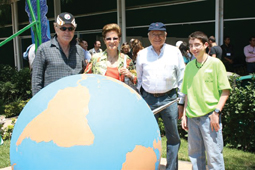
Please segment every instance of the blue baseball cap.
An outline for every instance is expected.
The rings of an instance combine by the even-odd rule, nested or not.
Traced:
[[[151,23],[149,27],[148,32],[155,30],[162,31],[166,31],[166,26],[161,22],[154,22],[156,23]]]

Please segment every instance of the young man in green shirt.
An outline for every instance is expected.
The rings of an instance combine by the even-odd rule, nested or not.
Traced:
[[[223,149],[222,124],[221,123],[221,112],[229,96],[230,90],[231,89],[223,63],[219,59],[211,57],[205,52],[208,45],[208,37],[203,33],[198,31],[193,33],[189,37],[189,42],[190,50],[197,59],[193,60],[186,66],[184,76],[181,93],[186,93],[184,114],[182,120],[182,128],[188,131],[189,155],[194,170],[202,170],[206,169],[206,159],[207,157],[208,168],[216,170],[224,170]]]

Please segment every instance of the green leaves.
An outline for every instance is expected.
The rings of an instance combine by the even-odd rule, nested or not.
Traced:
[[[231,147],[241,149],[247,151],[255,152],[255,136],[254,132],[255,126],[255,79],[254,77],[248,81],[245,82],[232,80],[229,80],[236,83],[232,83],[232,91],[226,104],[223,110],[223,120],[222,118],[223,125],[223,129],[224,143]]]
[[[18,115],[24,106],[24,105],[20,107],[18,104],[25,100],[31,98],[31,79],[30,72],[29,68],[25,68],[19,71],[18,70],[7,65],[0,65],[0,114],[7,114],[9,117]]]

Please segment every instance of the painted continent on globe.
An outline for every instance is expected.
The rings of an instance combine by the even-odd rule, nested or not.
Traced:
[[[144,100],[132,89],[125,84],[121,82],[111,78],[98,75],[76,75],[63,78],[49,85],[43,89],[30,100],[21,113],[15,126],[11,143],[11,163],[14,169],[62,169],[96,169],[158,169],[161,156],[161,142],[160,133],[155,119],[150,109]]]

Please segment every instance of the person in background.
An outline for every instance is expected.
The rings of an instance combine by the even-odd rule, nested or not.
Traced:
[[[36,52],[36,56],[33,63],[32,80],[32,94],[34,95],[39,92],[42,88],[59,79],[67,76],[82,73],[85,67],[84,62],[84,53],[83,49],[79,46],[74,38],[75,29],[77,28],[77,23],[76,25],[75,19],[72,14],[65,12],[58,15],[54,23],[55,35],[51,40],[41,44],[38,48]]]
[[[255,73],[255,36],[253,36],[249,38],[249,42],[250,44],[244,47],[244,54],[246,58],[247,68],[247,72],[250,73]]]
[[[90,49],[89,51],[91,55],[91,56],[95,54],[96,53],[101,53],[102,51],[101,46],[101,42],[97,40],[94,42],[94,48]]]
[[[136,66],[138,83],[137,86],[142,96],[152,110],[162,106],[170,102],[174,103],[155,115],[156,121],[160,116],[164,123],[166,133],[167,143],[167,161],[166,170],[178,170],[178,152],[180,145],[180,139],[177,126],[177,120],[182,117],[183,111],[183,107],[184,97],[181,92],[179,95],[180,100],[177,106],[177,102],[172,102],[177,100],[177,87],[180,89],[183,77],[185,66],[180,50],[174,46],[165,43],[167,35],[166,28],[164,24],[160,22],[151,23],[148,30],[148,36],[151,46],[145,48],[138,53]]]
[[[133,39],[130,39],[129,43],[130,47],[130,51],[132,54],[133,42],[135,39],[132,38]]]
[[[117,24],[113,23],[114,24],[108,24],[103,27],[102,34],[106,47],[105,51],[101,53],[97,53],[93,55],[90,63],[87,67],[86,66],[85,73],[89,73],[98,74],[111,77],[121,81],[124,82],[125,77],[129,78],[129,80],[134,83],[135,85],[137,80],[135,68],[131,58],[130,58],[125,54],[124,54],[120,52],[119,53],[118,46],[120,42],[121,34],[121,30],[119,26]]]
[[[141,41],[137,39],[134,39],[132,43],[133,50],[131,51],[133,51],[132,56],[133,61],[136,66],[137,56],[139,51],[145,48],[143,47]]]
[[[23,54],[23,58],[26,60],[28,60],[30,70],[32,70],[33,66],[33,62],[35,57],[35,44],[30,44],[32,45],[28,46],[26,50]]]
[[[221,47],[216,44],[216,41],[214,36],[210,36],[209,39],[209,43],[210,49],[209,47],[210,51],[209,49],[209,55],[213,57],[217,58],[221,60],[222,58],[222,51]]]
[[[189,157],[191,161],[193,170],[206,170],[206,161],[208,165],[208,169],[215,170],[225,170],[223,155],[223,138],[222,133],[221,112],[229,96],[231,88],[230,86],[225,68],[221,60],[215,58],[210,56],[205,52],[208,45],[208,38],[203,32],[198,31],[189,35],[189,44],[190,50],[196,59],[192,61],[186,66],[181,91],[186,94],[185,101],[185,107],[182,119],[182,127],[184,130],[188,130],[188,143],[189,147],[188,149]]]
[[[133,56],[133,41],[136,39],[131,38],[133,39],[130,39],[129,43],[130,47],[130,52]]]
[[[77,41],[79,45],[83,48],[85,56],[85,61],[86,65],[90,62],[91,58],[91,55],[87,49],[88,48],[88,44],[87,41],[84,40],[80,38],[77,38]]]
[[[195,59],[195,58],[191,52],[190,51],[187,43],[186,42],[182,42],[184,43],[180,44],[179,48],[182,54],[184,61],[185,64],[187,65],[190,61]]]
[[[121,51],[122,53],[128,55],[131,59],[132,56],[130,52],[130,47],[129,43],[125,42],[126,43],[123,43],[121,47]]]
[[[230,72],[233,72],[234,71],[233,67],[234,59],[234,49],[232,45],[230,43],[230,38],[229,36],[225,36],[224,39],[224,43],[225,44],[221,45],[222,51],[222,61],[225,66],[226,70]]]
[[[180,46],[183,42],[184,41],[177,41],[176,43],[176,47],[179,48]]]

